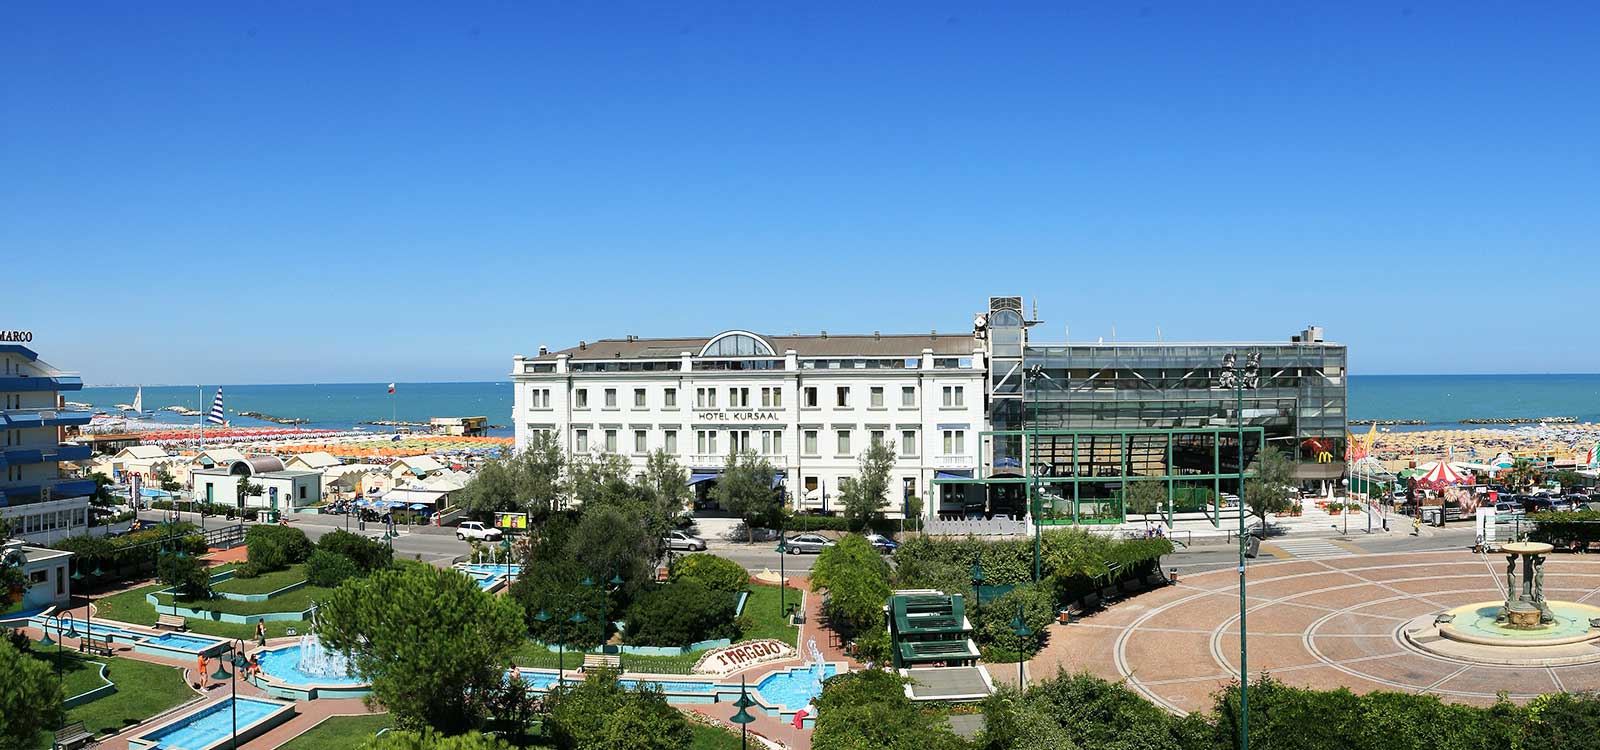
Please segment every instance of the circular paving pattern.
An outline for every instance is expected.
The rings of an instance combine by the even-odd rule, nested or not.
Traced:
[[[1488,705],[1503,691],[1518,700],[1549,692],[1600,690],[1600,668],[1573,663],[1514,667],[1429,652],[1409,644],[1402,631],[1451,608],[1503,598],[1502,577],[1494,559],[1461,552],[1373,554],[1278,562],[1251,562],[1247,579],[1249,667],[1253,676],[1265,672],[1286,684],[1324,689],[1345,686],[1358,692],[1389,690],[1433,693],[1447,700]],[[1239,675],[1239,603],[1236,571],[1229,569],[1184,577],[1178,585],[1141,594],[1070,626],[1053,628],[1050,642],[1031,665],[1036,679],[1057,669],[1084,670],[1122,681],[1165,707],[1180,712],[1210,709],[1213,694]],[[1600,604],[1600,556],[1552,556],[1546,566],[1545,591],[1551,599]],[[1600,658],[1600,647],[1593,641],[1579,645],[1578,662]]]

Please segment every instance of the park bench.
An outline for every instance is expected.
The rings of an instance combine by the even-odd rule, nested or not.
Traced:
[[[617,672],[621,672],[621,655],[607,654],[586,654],[580,671],[587,672],[599,669],[603,669]]]
[[[87,634],[81,640],[82,651],[107,656],[113,655],[113,649],[111,641],[108,637],[98,636]]]
[[[93,738],[92,734],[87,731],[84,722],[79,721],[68,725],[54,732],[54,741],[52,747],[58,750],[71,750],[87,746]]]
[[[158,629],[165,628],[182,631],[187,629],[186,618],[181,616],[166,614],[159,614],[155,627]]]

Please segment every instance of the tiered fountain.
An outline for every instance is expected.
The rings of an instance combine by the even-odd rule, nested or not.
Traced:
[[[318,634],[319,622],[317,608],[312,606],[308,631],[300,636],[296,644],[265,649],[257,651],[265,678],[259,682],[274,695],[304,700],[320,697],[357,697],[371,692],[368,683],[354,674],[346,654],[327,648]]]
[[[1553,545],[1536,542],[1515,542],[1501,547],[1506,554],[1506,581],[1504,601],[1474,603],[1410,621],[1404,628],[1404,642],[1432,654],[1458,660],[1491,664],[1525,666],[1555,666],[1600,661],[1600,608],[1575,602],[1549,600],[1544,597],[1544,565]]]

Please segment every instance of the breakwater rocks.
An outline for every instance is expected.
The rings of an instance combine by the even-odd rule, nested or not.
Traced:
[[[1404,420],[1351,420],[1348,424],[1355,425],[1376,425],[1381,426],[1404,425],[1423,425],[1427,423],[1423,420],[1417,419],[1406,419]]]
[[[360,422],[364,425],[381,426],[414,427],[430,427],[430,423],[399,420],[375,420]]]
[[[306,424],[310,420],[275,416],[252,411],[242,411],[237,413],[240,417],[247,417],[261,420],[283,425],[295,425]]]
[[[1460,420],[1459,424],[1503,424],[1507,425],[1540,423],[1547,424],[1577,424],[1577,418],[1569,416],[1547,416],[1534,418],[1486,418],[1464,419]]]

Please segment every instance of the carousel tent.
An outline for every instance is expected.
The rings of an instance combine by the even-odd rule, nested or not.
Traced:
[[[1416,486],[1428,489],[1441,489],[1445,487],[1466,484],[1473,484],[1474,480],[1469,472],[1459,465],[1444,461],[1439,461],[1417,467],[1421,473],[1414,479]]]

